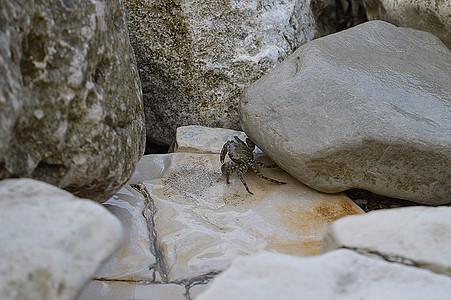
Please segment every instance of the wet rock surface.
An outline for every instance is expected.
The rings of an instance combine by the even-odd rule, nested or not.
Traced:
[[[129,180],[144,149],[144,119],[141,88],[132,48],[129,41],[127,27],[119,1],[81,0],[68,2],[54,1],[18,1],[12,0],[1,6],[0,45],[0,95],[0,167],[0,178],[19,177],[29,177],[41,180],[68,190],[78,196],[92,199],[101,202],[107,200]]]
[[[45,183],[30,179],[8,179],[0,181],[0,255],[2,259],[0,266],[0,294],[3,299],[75,299],[79,291],[105,259],[120,245],[123,235],[122,225],[117,218],[100,205],[89,200],[78,198],[65,191]]]
[[[239,129],[238,105],[240,92],[300,46],[313,38],[313,18],[309,4],[301,0],[292,0],[280,2],[263,2],[254,0],[226,1],[156,1],[133,0],[124,2],[129,16],[129,25],[131,41],[136,54],[143,89],[146,117],[147,139],[152,142],[169,145],[172,141],[177,127],[188,125],[198,125]]]
[[[281,167],[303,183],[323,192],[337,192],[353,188],[361,188],[381,195],[413,201],[418,203],[438,205],[450,202],[451,187],[449,162],[451,158],[451,121],[449,111],[450,107],[451,53],[437,38],[428,33],[406,28],[398,28],[383,21],[372,21],[342,32],[312,41],[299,49],[271,72],[253,84],[243,95],[240,108],[243,128],[252,140]]]
[[[337,250],[319,256],[305,257],[296,257],[273,253],[264,253],[249,257],[244,257],[236,259],[228,270],[221,274],[211,283],[210,287],[196,299],[200,300],[215,299],[219,300],[226,299],[351,299],[438,299],[443,300],[448,298],[451,291],[451,277],[436,274],[429,271],[369,258],[349,250]]]
[[[98,295],[101,288],[110,287],[110,292],[103,294],[101,299],[108,299],[121,292],[120,285],[124,284],[125,290],[131,293],[134,289],[129,285],[134,282],[138,293],[149,293],[149,298],[153,297],[152,287],[164,291],[163,285],[174,289],[168,289],[168,294],[183,289],[186,299],[190,299],[204,290],[209,281],[226,268],[234,258],[266,251],[285,253],[301,256],[319,254],[321,236],[330,223],[337,219],[350,214],[362,214],[361,210],[343,194],[329,195],[319,193],[303,185],[279,169],[262,169],[263,173],[269,177],[287,181],[286,185],[278,185],[268,182],[249,172],[244,177],[254,195],[248,194],[239,179],[234,174],[229,185],[221,178],[219,154],[174,153],[163,155],[146,155],[140,162],[130,183],[104,205],[121,219],[125,227],[126,241],[113,257],[102,266],[83,294],[86,300],[93,295]],[[264,155],[260,154],[257,159],[265,160]]]

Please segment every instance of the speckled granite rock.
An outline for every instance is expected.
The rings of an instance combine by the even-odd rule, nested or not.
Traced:
[[[280,64],[269,74],[256,82],[244,93],[240,106],[243,129],[254,142],[283,169],[302,182],[320,191],[327,192],[337,192],[353,188],[365,189],[380,195],[404,199],[420,203],[437,205],[450,202],[451,188],[451,100],[451,52],[439,39],[426,32],[405,28],[399,28],[383,21],[371,21],[348,30],[309,42]]]
[[[207,1],[191,0],[187,1],[159,0],[129,0],[124,2],[129,14],[130,37],[136,54],[143,89],[147,131],[147,139],[153,142],[169,145],[174,137],[176,128],[186,125],[199,125],[239,129],[238,102],[240,91],[294,51],[297,47],[313,38],[313,20],[310,5],[302,0],[274,1],[264,2],[253,0],[223,1]]]
[[[369,258],[349,250],[337,250],[322,255],[303,258],[273,253],[264,253],[253,256],[238,258],[232,263],[231,267],[217,277],[206,291],[195,300],[224,300],[233,299],[237,300],[260,299],[264,300],[279,299],[289,300],[306,299],[372,299],[420,300],[425,299],[444,300],[448,299],[451,292],[451,277],[436,274],[429,271]]]
[[[448,0],[361,0],[364,6],[369,20],[384,20],[398,26],[404,27],[408,27],[426,31],[431,33],[438,37],[451,49],[451,2]]]
[[[451,207],[411,207],[405,208],[382,210],[372,212],[360,217],[356,216],[343,218],[333,223],[327,230],[323,238],[321,247],[322,253],[339,248],[345,248],[354,249],[362,253],[383,257],[384,259],[431,270],[437,273],[451,275],[451,254],[449,250],[451,246]]]
[[[51,185],[31,179],[7,179],[0,181],[0,293],[2,300],[30,299],[42,300],[53,299],[57,300],[70,299],[76,299],[77,294],[83,286],[91,277],[100,265],[121,243],[123,234],[121,223],[117,218],[100,205],[86,199],[80,199],[65,191]]]
[[[135,166],[143,152],[145,135],[141,88],[133,52],[128,37],[127,28],[119,0],[107,1],[97,0],[55,1],[7,0],[0,10],[0,94],[0,178],[17,177],[29,177],[45,181],[70,191],[79,196],[102,202],[111,197],[132,176]]]

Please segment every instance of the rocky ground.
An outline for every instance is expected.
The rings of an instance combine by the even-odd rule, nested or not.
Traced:
[[[300,299],[448,299],[451,294],[451,69],[449,1],[348,0],[344,1],[300,0],[276,1],[242,0],[237,1],[75,0],[9,0],[0,4],[0,267],[0,294],[2,299]]]

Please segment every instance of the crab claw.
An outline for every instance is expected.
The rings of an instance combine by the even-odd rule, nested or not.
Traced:
[[[220,162],[223,163],[224,163],[224,160],[227,153],[229,149],[229,144],[230,142],[229,141],[225,143],[222,148],[220,156]]]

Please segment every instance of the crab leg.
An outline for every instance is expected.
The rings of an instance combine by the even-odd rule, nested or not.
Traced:
[[[279,166],[276,164],[271,165],[267,165],[260,161],[255,161],[255,163],[259,166],[263,167],[264,168],[275,168]]]
[[[252,169],[259,177],[274,183],[282,184],[286,184],[287,183],[283,182],[267,177],[262,174],[261,173],[257,168],[255,164],[251,164],[251,167]]]
[[[249,194],[250,193],[252,195],[254,194],[249,190],[248,186],[245,181],[243,177],[243,175],[247,172],[248,166],[245,164],[241,164],[238,169],[237,174],[239,178],[243,184]]]
[[[230,175],[236,171],[237,171],[238,167],[238,166],[236,163],[232,162],[225,162],[221,167],[222,174],[226,177],[226,182],[227,184],[231,183],[229,181]]]
[[[222,148],[220,156],[220,162],[223,163],[224,163],[224,160],[226,155],[229,150],[229,145],[230,141],[226,142]]]

